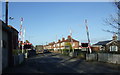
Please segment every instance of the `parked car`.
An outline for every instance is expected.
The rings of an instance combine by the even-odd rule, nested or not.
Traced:
[[[43,52],[44,53],[48,53],[49,52],[46,48]]]
[[[36,51],[34,50],[29,50],[28,53],[28,57],[35,56],[36,55]]]

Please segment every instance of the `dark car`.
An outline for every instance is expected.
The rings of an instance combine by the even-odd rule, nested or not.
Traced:
[[[48,53],[49,52],[46,48],[43,52],[44,53]]]
[[[36,51],[34,50],[29,50],[28,53],[28,57],[35,56],[36,55]]]

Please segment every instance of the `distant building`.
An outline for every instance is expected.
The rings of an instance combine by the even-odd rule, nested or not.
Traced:
[[[25,50],[32,50],[34,47],[32,43],[31,43],[27,40],[23,43],[23,41],[18,41],[19,43],[19,49],[22,50],[22,48]],[[23,47],[22,46],[23,44]]]
[[[93,51],[103,51],[112,52],[113,51],[120,52],[120,40],[117,40],[117,36],[115,35],[114,35],[112,40],[102,41],[99,42],[93,45],[92,48]]]
[[[44,48],[43,45],[36,45],[35,47],[36,53],[43,53]]]
[[[89,48],[88,43],[81,43],[80,48],[78,48],[82,50],[80,51],[88,51]]]
[[[48,45],[44,45],[44,49],[51,49],[56,50],[65,49],[69,46],[66,45],[66,43],[70,43],[73,49],[79,49],[79,41],[78,41],[74,39],[70,36],[68,36],[67,39],[63,38],[62,39],[62,40],[59,39],[56,43],[54,42],[49,43]]]
[[[60,48],[65,49],[66,47],[66,43],[70,43],[72,47],[72,49],[79,49],[79,41],[78,41],[74,39],[70,36],[69,35],[65,41],[63,37],[62,43],[62,47]]]
[[[33,48],[33,47],[32,43],[28,43],[24,42],[23,45],[24,43],[24,47],[23,48],[27,50],[32,50]]]

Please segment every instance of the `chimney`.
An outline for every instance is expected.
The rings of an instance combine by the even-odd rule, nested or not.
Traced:
[[[117,35],[115,33],[112,38],[112,40],[117,40]]]
[[[66,40],[64,39],[66,38],[62,38],[62,41]]]
[[[60,42],[60,39],[57,41]]]
[[[69,34],[68,39],[71,39],[71,36]]]

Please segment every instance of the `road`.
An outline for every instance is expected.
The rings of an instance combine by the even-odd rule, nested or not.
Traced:
[[[3,74],[8,73],[8,74],[11,73],[120,73],[120,69],[117,67],[120,66],[120,65],[109,64],[105,63],[97,62],[93,61],[95,62],[87,62],[87,61],[75,58],[71,58],[67,56],[64,56],[60,54],[56,53],[47,53],[43,54],[39,54],[33,57],[31,57],[25,60],[23,64],[21,64],[18,66],[11,68],[10,68],[3,72]]]

